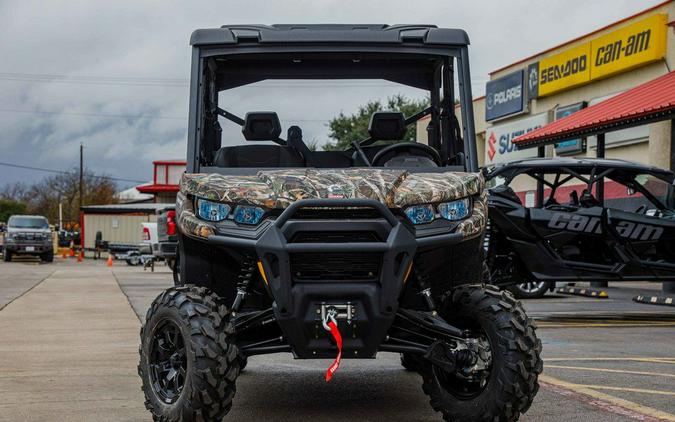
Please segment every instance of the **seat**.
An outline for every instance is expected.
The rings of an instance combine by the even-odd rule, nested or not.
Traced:
[[[510,186],[506,185],[499,185],[489,190],[493,194],[499,196],[517,203],[517,204],[522,205],[522,202],[520,198]]]
[[[242,145],[238,146],[224,147],[218,150],[214,159],[214,165],[220,167],[259,168],[292,167],[305,167],[305,162],[299,155],[296,150],[291,147],[272,145]]]
[[[602,206],[601,202],[596,198],[593,195],[588,189],[584,189],[579,199],[580,204],[581,206],[586,208],[597,207]]]

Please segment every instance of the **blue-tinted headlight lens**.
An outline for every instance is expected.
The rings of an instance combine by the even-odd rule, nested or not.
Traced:
[[[258,224],[263,217],[265,213],[263,209],[259,207],[249,206],[244,206],[240,205],[235,208],[234,215],[234,220],[236,223],[253,225]]]
[[[231,209],[229,205],[210,201],[202,199],[197,199],[198,216],[201,218],[206,220],[215,222],[224,220],[229,214]]]
[[[438,210],[440,214],[443,218],[448,220],[455,221],[460,220],[465,218],[469,215],[471,202],[469,198],[462,199],[451,202],[442,203],[438,205]]]
[[[434,220],[435,216],[435,213],[432,205],[420,205],[416,206],[412,206],[406,209],[405,213],[409,220],[414,224],[421,224],[428,223]]]

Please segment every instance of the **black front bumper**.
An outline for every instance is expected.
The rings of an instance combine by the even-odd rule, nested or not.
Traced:
[[[373,358],[386,335],[397,311],[400,296],[417,250],[451,245],[464,241],[462,233],[447,233],[418,239],[393,213],[380,202],[363,199],[318,199],[298,201],[292,204],[256,240],[218,235],[212,235],[207,239],[210,244],[233,249],[248,249],[255,252],[264,270],[268,288],[274,300],[274,313],[284,335],[296,356],[300,358],[323,358],[334,357],[336,349],[321,324],[320,309],[322,305],[348,305],[353,306],[355,317],[348,325],[345,320],[339,324],[343,334],[345,358]],[[295,218],[299,211],[308,208],[334,208],[338,209],[369,208],[377,212],[373,219],[319,219]],[[337,240],[334,236],[322,241],[320,236],[301,236],[307,234],[328,233],[348,233]],[[373,239],[361,235],[372,232]]]

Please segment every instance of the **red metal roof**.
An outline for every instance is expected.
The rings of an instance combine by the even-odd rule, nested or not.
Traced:
[[[620,94],[521,136],[512,141],[520,148],[539,146],[563,140],[588,136],[620,129],[627,127],[646,124],[655,121],[670,119],[675,115],[675,71],[624,92]]]
[[[186,165],[186,160],[177,159],[175,160],[161,160],[153,161],[154,166],[155,165]]]
[[[142,193],[147,193],[168,192],[179,192],[179,185],[154,184],[150,184],[148,185],[141,185],[136,187],[137,190]]]

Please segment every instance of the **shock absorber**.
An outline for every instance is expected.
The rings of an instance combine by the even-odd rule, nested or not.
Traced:
[[[418,282],[420,290],[419,294],[422,295],[430,311],[435,315],[436,313],[436,306],[431,293],[431,286],[428,273],[426,273],[417,266],[416,265],[414,269],[416,278]]]
[[[253,255],[247,254],[242,260],[239,273],[237,277],[237,293],[232,308],[232,312],[238,312],[244,299],[248,294],[249,285],[254,273],[256,259]]]

